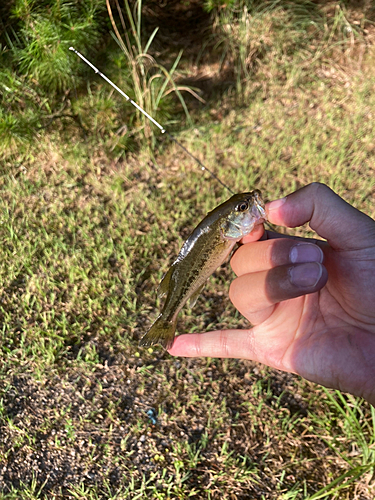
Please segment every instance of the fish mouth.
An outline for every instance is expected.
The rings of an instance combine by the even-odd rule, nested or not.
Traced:
[[[261,225],[263,222],[267,221],[267,217],[265,209],[256,199],[248,215],[248,221],[240,225],[241,230],[244,236],[250,233],[257,225]]]
[[[254,203],[254,204],[251,211],[253,216],[257,219],[255,223],[255,225],[261,224],[262,223],[268,220],[267,217],[266,211],[263,203],[261,203],[256,199],[255,198]]]

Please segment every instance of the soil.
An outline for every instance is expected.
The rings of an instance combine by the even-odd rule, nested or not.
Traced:
[[[131,479],[138,483],[156,473],[153,483],[164,489],[161,473],[164,467],[168,471],[165,479],[176,478],[174,443],[198,444],[206,432],[208,439],[197,468],[191,469],[188,481],[191,487],[209,485],[213,466],[220,456],[224,443],[237,454],[246,455],[255,463],[261,464],[267,445],[261,439],[269,418],[255,430],[249,420],[249,413],[241,409],[241,404],[259,404],[252,391],[252,385],[261,379],[271,395],[281,396],[283,408],[294,414],[306,415],[306,408],[301,396],[295,393],[294,376],[277,372],[265,377],[256,364],[244,361],[232,362],[229,371],[220,359],[205,369],[201,360],[177,360],[173,362],[163,357],[147,363],[150,377],[144,387],[144,362],[138,357],[127,359],[121,355],[114,356],[102,349],[102,363],[92,367],[92,373],[74,368],[63,374],[56,373],[49,379],[38,382],[32,375],[15,375],[0,387],[4,420],[12,424],[0,426],[0,456],[7,457],[0,465],[0,491],[5,493],[36,481],[41,491],[49,498],[71,498],[71,487],[81,485],[98,488],[101,498],[108,498],[108,489],[113,493],[127,487]],[[238,498],[249,498],[241,495],[247,491],[271,499],[272,484],[262,487],[240,488]],[[238,411],[244,413],[240,425],[233,425]],[[177,404],[187,408],[187,414],[173,411]],[[211,416],[207,412],[208,401],[204,402],[209,393],[211,399]],[[221,424],[210,424],[210,417],[213,421],[220,416]],[[196,404],[190,402],[193,394],[200,402]],[[264,470],[262,474],[269,484],[268,473]],[[271,399],[267,411],[272,411]],[[226,412],[221,409],[224,400]],[[282,442],[278,451],[282,454]],[[215,488],[211,490],[215,499]]]

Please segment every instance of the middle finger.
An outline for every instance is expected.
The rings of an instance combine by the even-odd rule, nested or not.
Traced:
[[[271,269],[275,267],[291,264],[314,262],[323,263],[324,255],[320,247],[315,243],[310,241],[296,240],[288,238],[273,239],[260,241],[255,243],[251,243],[240,246],[231,259],[231,265],[233,270],[237,276]]]

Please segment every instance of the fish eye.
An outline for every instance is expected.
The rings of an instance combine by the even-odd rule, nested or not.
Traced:
[[[237,209],[242,212],[247,210],[249,206],[248,202],[244,202],[246,201],[242,202],[238,205]]]

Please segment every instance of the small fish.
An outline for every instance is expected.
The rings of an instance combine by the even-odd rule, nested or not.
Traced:
[[[197,226],[183,245],[177,258],[163,278],[158,288],[159,297],[167,296],[161,313],[148,331],[139,342],[141,346],[160,344],[168,350],[172,345],[175,335],[178,314],[189,299],[191,307],[194,305],[207,279],[227,258],[235,245],[240,239],[251,232],[255,226],[266,220],[265,206],[259,190],[235,195],[209,213]]]

